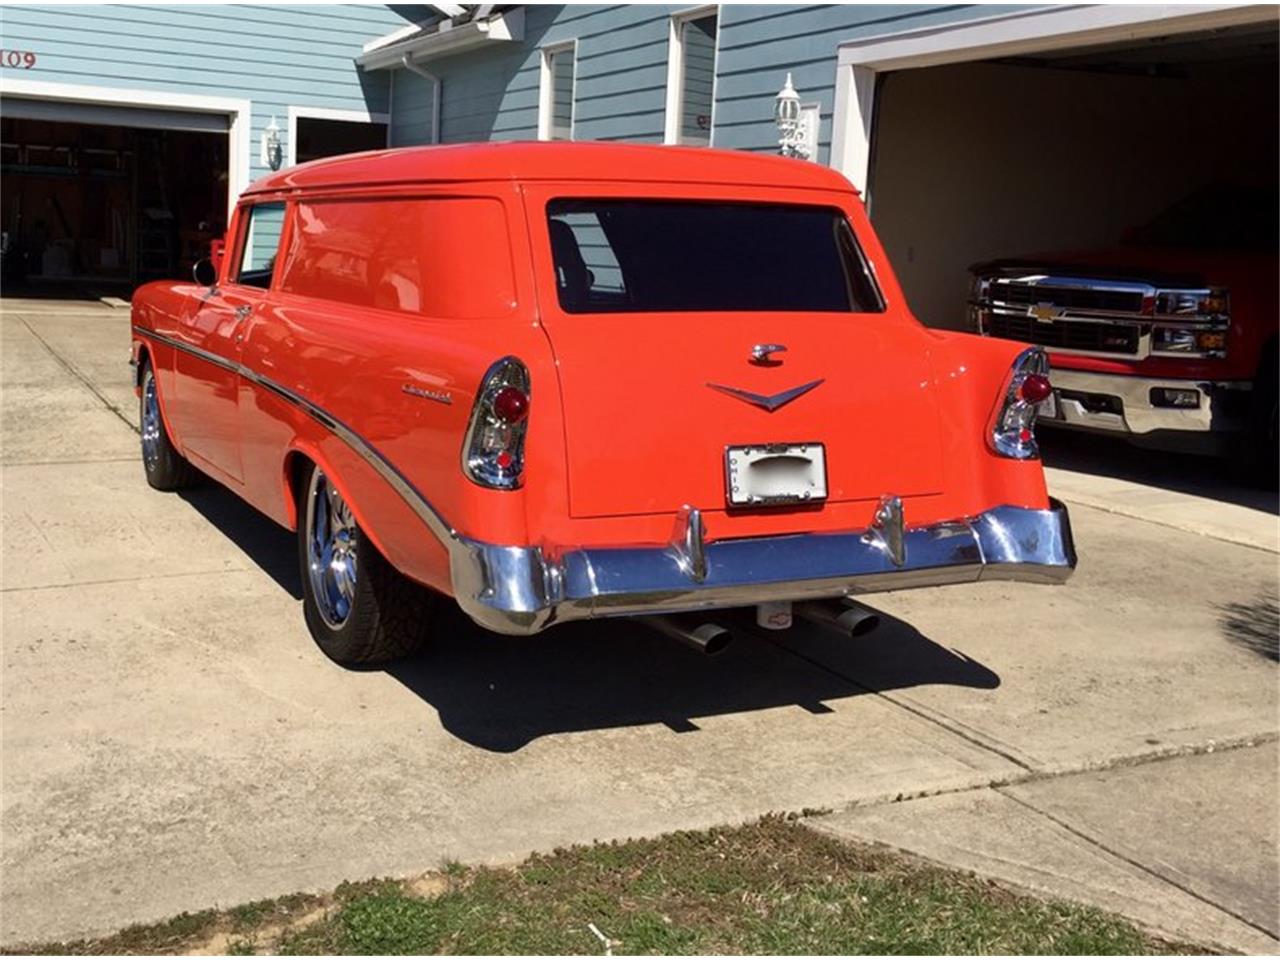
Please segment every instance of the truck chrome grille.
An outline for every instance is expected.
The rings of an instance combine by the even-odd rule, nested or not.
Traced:
[[[1068,310],[1085,311],[1102,311],[1140,315],[1143,310],[1143,292],[1139,290],[1126,290],[1084,287],[1080,286],[1049,286],[1016,281],[997,281],[991,284],[991,297],[994,302],[1019,306],[1032,306],[1040,304],[1048,304]]]
[[[992,336],[1036,344],[1059,349],[1132,356],[1139,352],[1140,327],[1133,324],[1076,321],[1045,323],[1028,316],[1014,316],[992,312],[987,315],[983,332]]]

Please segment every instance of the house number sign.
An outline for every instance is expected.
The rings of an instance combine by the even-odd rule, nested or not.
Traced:
[[[31,69],[37,64],[37,55],[31,51],[0,48],[0,66],[10,68]]]

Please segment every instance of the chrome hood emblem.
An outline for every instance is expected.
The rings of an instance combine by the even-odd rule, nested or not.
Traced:
[[[819,379],[773,395],[763,395],[723,385],[708,382],[706,386],[772,412],[787,404],[822,384],[825,379]]]

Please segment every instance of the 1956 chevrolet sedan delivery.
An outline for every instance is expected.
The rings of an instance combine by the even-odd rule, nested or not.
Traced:
[[[503,634],[530,634],[562,621],[634,615],[682,638],[705,643],[706,610],[754,606],[786,624],[791,602],[826,608],[834,620],[844,599],[865,592],[992,579],[1062,582],[1076,565],[1066,510],[1048,498],[1033,431],[1037,406],[1050,392],[1040,348],[925,328],[913,318],[854,188],[835,171],[802,161],[710,150],[594,144],[525,143],[387,150],[304,164],[260,179],[239,200],[219,265],[199,264],[195,283],[153,282],[135,294],[132,325],[146,479],[171,490],[207,474],[297,534],[307,625],[324,652],[343,663],[386,659],[412,651],[430,634],[437,598],[450,595],[475,622]]]

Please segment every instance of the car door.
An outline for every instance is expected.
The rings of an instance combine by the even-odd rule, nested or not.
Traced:
[[[244,332],[252,313],[263,303],[270,289],[285,219],[284,202],[266,202],[242,208],[239,219],[238,242],[224,271],[224,282],[200,298],[182,323],[181,336],[190,350],[180,351],[177,360],[177,388],[181,409],[184,452],[201,466],[236,482],[243,482],[239,408],[241,355]]]

